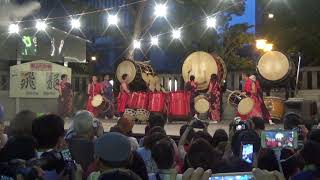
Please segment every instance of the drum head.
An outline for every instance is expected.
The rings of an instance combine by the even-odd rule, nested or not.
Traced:
[[[205,113],[209,111],[210,105],[209,101],[203,96],[199,97],[195,100],[195,109],[198,113],[203,114],[201,113]]]
[[[134,62],[133,62],[129,60],[125,60],[119,64],[116,71],[117,78],[121,83],[122,79],[122,75],[124,74],[128,74],[128,83],[132,82],[135,78],[137,72]]]
[[[136,111],[132,109],[126,108],[124,113],[123,116],[125,118],[130,119],[128,120],[133,120],[133,122],[136,118]]]
[[[249,114],[252,110],[254,106],[254,101],[253,99],[248,97],[249,98],[243,98],[245,99],[241,100],[238,106],[238,110],[239,114],[244,115],[245,115]]]
[[[98,95],[94,96],[91,102],[91,103],[93,107],[98,107],[102,104],[103,100],[103,97],[101,95]]]
[[[208,88],[208,85],[210,81],[210,78],[211,74],[217,74],[218,70],[217,64],[214,58],[211,54],[205,52],[200,51],[196,52],[195,52],[188,56],[184,62],[182,69],[182,73],[184,81],[187,82],[189,79],[190,74],[195,76],[195,81],[203,84],[199,85],[198,89],[203,90]],[[202,82],[207,82],[205,83]]]
[[[285,55],[280,52],[276,51],[272,51],[265,53],[260,59],[258,62],[257,69],[262,77],[270,81],[278,81],[282,79],[289,73],[290,67],[290,63],[288,59]]]

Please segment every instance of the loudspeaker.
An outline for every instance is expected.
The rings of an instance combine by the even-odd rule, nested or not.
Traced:
[[[302,123],[307,124],[314,124],[318,122],[317,113],[318,113],[316,101],[309,100],[305,100],[302,98],[289,98],[285,103],[285,112],[287,113],[292,112],[296,113],[302,117]]]

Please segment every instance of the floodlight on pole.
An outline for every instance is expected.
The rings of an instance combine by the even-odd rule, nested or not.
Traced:
[[[158,37],[151,37],[151,45],[154,46],[158,46],[159,45],[159,41]]]
[[[172,38],[175,39],[181,39],[181,30],[180,29],[176,29],[172,31]]]
[[[266,52],[272,51],[273,49],[273,44],[265,44],[265,46],[263,50]]]
[[[118,17],[116,16],[118,15],[108,15],[108,21],[109,25],[113,25],[117,26],[119,21]]]
[[[156,17],[165,17],[167,14],[167,8],[166,4],[157,4],[154,9],[154,13]]]
[[[19,24],[10,24],[8,30],[9,34],[18,34],[20,30],[19,26],[17,25]]]
[[[72,29],[78,29],[82,26],[81,25],[80,19],[71,19],[71,25]]]
[[[267,40],[263,39],[260,39],[256,40],[256,48],[258,49],[262,49],[263,50],[264,49],[267,42]]]
[[[45,31],[47,27],[47,24],[43,21],[40,20],[36,22],[36,27],[38,31]]]
[[[207,19],[207,23],[206,23],[208,28],[215,28],[216,26],[216,19],[213,17],[208,17]]]

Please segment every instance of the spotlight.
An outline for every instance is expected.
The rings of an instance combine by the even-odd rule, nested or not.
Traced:
[[[37,21],[36,26],[37,30],[41,31],[45,31],[46,27],[47,29],[47,24],[43,21]]]
[[[18,34],[20,30],[20,29],[18,25],[19,24],[10,24],[8,30],[9,34],[15,34],[13,33]]]
[[[154,9],[154,12],[155,16],[160,17],[165,17],[167,14],[167,6],[164,4],[157,4]]]
[[[179,29],[175,29],[177,30],[173,30],[172,33],[172,38],[175,39],[180,39],[181,37],[181,30]]]
[[[269,12],[268,17],[269,19],[273,19],[274,18],[274,14],[270,13]]]
[[[92,56],[91,59],[92,61],[96,61],[96,56]]]
[[[154,46],[158,46],[159,42],[159,41],[158,37],[151,37],[151,45]]]
[[[138,40],[134,40],[133,45],[134,49],[140,49],[141,47],[141,42]]]
[[[80,19],[71,19],[71,25],[72,29],[78,29],[82,26],[81,25]]]
[[[265,46],[263,50],[266,52],[272,51],[273,49],[273,44],[265,44]]]
[[[210,28],[215,28],[216,26],[216,19],[213,17],[208,17],[207,20],[207,27]]]
[[[109,25],[113,25],[117,26],[117,25],[119,21],[118,17],[116,16],[118,15],[109,15],[108,17],[108,21]]]

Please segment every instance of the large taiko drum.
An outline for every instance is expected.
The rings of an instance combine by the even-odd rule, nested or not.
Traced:
[[[262,78],[265,81],[278,84],[283,82],[290,76],[294,75],[295,71],[295,67],[293,62],[288,59],[283,53],[276,51],[271,51],[266,53],[259,59],[259,60],[257,64],[257,72]]]
[[[173,92],[169,93],[168,108],[168,116],[171,117],[184,118],[189,116],[190,112],[190,98],[191,94],[189,92],[185,91],[175,91],[177,92]]]
[[[285,109],[284,100],[278,97],[265,97],[264,100],[264,102],[270,114],[272,119],[280,120],[282,119],[285,112]]]
[[[148,93],[144,92],[133,92],[132,94],[131,92],[127,105],[127,107],[133,109],[147,109],[148,107]]]
[[[228,103],[234,107],[238,111],[240,115],[247,115],[253,110],[254,106],[254,100],[252,98],[248,97],[239,91],[235,91],[231,92],[228,98]]]
[[[208,85],[210,81],[211,74],[217,74],[220,81],[223,82],[225,81],[227,71],[224,62],[218,55],[214,54],[210,54],[206,52],[201,51],[197,51],[189,55],[184,62],[182,69],[182,73],[184,81],[187,82],[189,79],[190,75],[194,75],[195,77],[195,81],[201,84],[198,87],[199,90],[204,90],[208,88]]]
[[[149,63],[145,62],[134,61],[128,60],[123,60],[117,67],[116,73],[117,79],[121,82],[123,73],[124,74],[128,74],[128,82],[130,86],[130,90],[133,91],[144,91],[148,89],[148,76],[152,76],[155,74],[153,69],[151,65]]]
[[[149,93],[149,98],[148,109],[150,112],[163,113],[165,109],[166,98],[166,94],[162,92],[151,92],[153,93]]]

